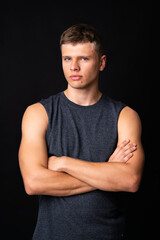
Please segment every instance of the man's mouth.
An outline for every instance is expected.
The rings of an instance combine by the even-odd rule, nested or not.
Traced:
[[[71,75],[70,78],[75,81],[80,80],[82,77],[82,75]]]

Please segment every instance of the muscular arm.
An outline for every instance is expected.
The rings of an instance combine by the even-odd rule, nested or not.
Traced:
[[[22,138],[19,151],[19,162],[22,175],[26,191],[30,195],[44,195],[63,196],[67,196],[91,191],[96,188],[92,187],[78,179],[66,173],[58,172],[48,169],[48,160],[47,149],[46,145],[45,136],[48,124],[48,118],[46,113],[42,105],[38,103],[31,106],[27,109],[23,117],[22,124]]]
[[[51,159],[51,168],[56,170],[65,172],[94,187],[106,191],[125,191],[134,192],[138,190],[142,174],[144,161],[144,154],[141,142],[141,123],[138,114],[130,108],[126,106],[121,112],[118,123],[118,144],[122,142],[125,139],[129,139],[137,144],[137,148],[135,152],[134,152],[132,157],[127,154],[127,156],[130,156],[128,161],[120,161],[117,151],[118,147],[115,152],[111,157],[108,162],[88,162],[81,160],[71,158],[67,157],[61,157],[57,162],[56,158]]]

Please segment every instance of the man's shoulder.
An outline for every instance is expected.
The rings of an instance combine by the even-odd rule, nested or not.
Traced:
[[[42,97],[40,101],[38,102],[44,105],[46,104],[53,103],[53,101],[55,101],[60,98],[60,97],[62,94],[62,92],[58,92],[60,93],[53,94],[46,97]]]
[[[29,116],[32,115],[32,116],[37,115],[43,115],[44,113],[44,109],[41,103],[39,102],[32,104],[27,107],[24,114]]]
[[[139,119],[139,116],[137,112],[132,108],[128,106],[124,106],[126,107],[122,110],[120,117],[124,119],[129,119],[134,120]]]
[[[23,125],[27,127],[28,126],[36,126],[41,125],[39,126],[44,126],[44,129],[48,124],[48,117],[45,110],[43,106],[39,102],[28,106],[25,111],[23,116],[22,123]]]
[[[133,132],[141,133],[141,128],[142,128],[141,124],[141,120],[138,113],[135,110],[128,106],[126,106],[121,112],[119,118],[118,125],[119,127],[119,131],[129,130]]]
[[[41,99],[37,104],[37,105],[40,104],[43,109],[41,112],[43,115],[44,110],[46,115],[47,114],[48,119],[50,119],[53,113],[57,107],[57,106],[59,103],[60,98],[61,94],[61,92],[58,93],[53,95],[51,95],[45,98],[41,98]]]

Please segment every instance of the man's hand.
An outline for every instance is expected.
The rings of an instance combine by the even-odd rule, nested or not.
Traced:
[[[127,139],[124,141],[120,144],[119,144],[113,153],[110,157],[108,162],[121,162],[125,163],[133,156],[133,152],[137,149],[137,147],[136,143],[130,143],[130,141],[131,140]]]
[[[48,160],[48,169],[55,171],[62,171],[60,170],[63,164],[63,161],[65,157],[63,157],[51,156]]]

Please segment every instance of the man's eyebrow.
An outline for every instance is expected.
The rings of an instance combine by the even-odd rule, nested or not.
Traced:
[[[72,58],[71,57],[84,58],[89,58],[93,56],[89,55],[85,55],[75,56],[64,55],[61,57],[65,58],[64,57]]]
[[[81,55],[83,56],[79,56],[77,57],[84,58],[82,57],[86,58],[90,58],[92,56],[88,55]]]

